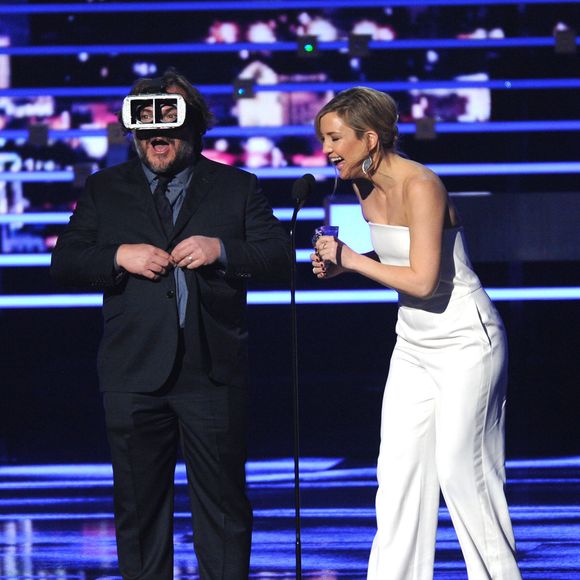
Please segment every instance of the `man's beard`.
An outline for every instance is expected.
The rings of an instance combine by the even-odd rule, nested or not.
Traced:
[[[149,159],[146,152],[146,142],[134,137],[135,147],[139,157],[143,164],[155,173],[160,173],[175,174],[180,172],[193,162],[196,156],[194,145],[188,141],[180,139],[176,140],[177,144],[175,150],[175,157],[167,160],[163,159]]]

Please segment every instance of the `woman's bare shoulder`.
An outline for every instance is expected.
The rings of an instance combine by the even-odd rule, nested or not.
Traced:
[[[446,196],[447,192],[443,183],[437,174],[427,167],[419,163],[409,160],[405,160],[404,170],[402,175],[403,179],[403,196],[426,195],[430,193],[437,196]]]

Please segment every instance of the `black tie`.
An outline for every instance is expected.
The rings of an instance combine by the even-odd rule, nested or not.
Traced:
[[[159,216],[166,234],[169,238],[173,230],[173,213],[171,205],[165,194],[169,183],[173,176],[161,175],[157,175],[157,184],[153,194],[155,204]]]

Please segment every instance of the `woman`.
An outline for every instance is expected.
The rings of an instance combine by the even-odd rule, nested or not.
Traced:
[[[463,552],[470,580],[519,580],[521,576],[514,556],[515,544],[504,491],[504,421],[507,352],[503,323],[471,267],[458,217],[439,178],[427,168],[396,153],[398,115],[396,105],[388,95],[370,88],[358,87],[341,92],[320,110],[314,123],[324,151],[342,179],[351,179],[369,226],[375,255],[360,255],[335,237],[321,236],[311,257],[314,275],[323,279],[345,272],[355,272],[399,292],[397,340],[391,360],[383,401],[380,450],[378,459],[377,530],[370,555],[368,578],[372,580],[424,580],[433,578],[435,544],[440,488],[444,497]]]

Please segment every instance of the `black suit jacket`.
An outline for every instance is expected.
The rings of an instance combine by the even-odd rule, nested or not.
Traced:
[[[157,389],[165,382],[172,368],[178,343],[179,330],[174,277],[171,273],[157,281],[125,273],[120,275],[114,271],[114,256],[120,244],[146,243],[168,250],[192,234],[221,238],[227,257],[227,269],[214,266],[185,271],[190,294],[199,297],[199,312],[209,354],[209,376],[218,382],[233,385],[244,385],[247,362],[247,332],[245,322],[246,282],[250,277],[262,280],[281,280],[287,277],[290,266],[290,247],[287,233],[275,217],[253,174],[209,160],[201,155],[195,164],[193,176],[171,238],[166,237],[156,211],[151,191],[138,159],[97,172],[88,178],[86,186],[68,225],[60,236],[52,255],[51,274],[61,284],[98,288],[104,291],[103,313],[104,328],[98,356],[98,369],[102,391],[147,392]]]

